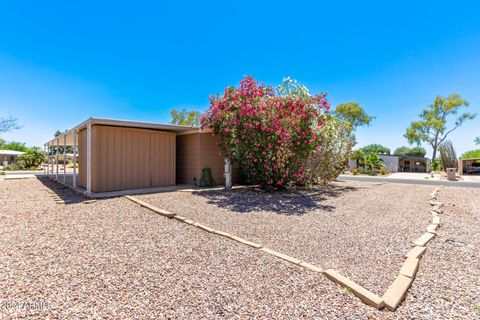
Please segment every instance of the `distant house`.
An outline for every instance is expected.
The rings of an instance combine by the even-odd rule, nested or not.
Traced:
[[[19,156],[25,153],[24,152],[11,150],[0,150],[0,165],[4,166],[9,164],[14,163],[17,161],[18,156]]]
[[[378,156],[382,161],[384,165],[388,172],[392,173],[401,172],[422,172],[426,173],[431,172],[431,160],[425,157],[405,156],[388,155],[382,154],[378,154]],[[349,165],[350,169],[357,167],[355,161],[350,160]]]

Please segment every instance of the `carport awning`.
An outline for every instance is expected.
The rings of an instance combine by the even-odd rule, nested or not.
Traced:
[[[44,146],[51,145],[56,145],[57,143],[60,145],[64,145],[64,136],[66,139],[65,145],[69,146],[74,146],[74,133],[82,129],[86,128],[88,124],[95,125],[104,125],[124,127],[139,128],[158,130],[180,133],[191,131],[201,130],[197,127],[187,126],[167,124],[163,124],[153,123],[122,120],[109,119],[103,118],[97,118],[91,117],[80,124],[67,131],[45,143]]]

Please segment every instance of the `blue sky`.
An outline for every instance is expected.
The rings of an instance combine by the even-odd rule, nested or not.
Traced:
[[[376,118],[370,127],[358,129],[359,146],[379,142],[393,149],[407,143],[403,136],[406,126],[437,96],[457,92],[471,102],[470,111],[480,113],[480,3],[476,1],[400,1],[284,2],[248,1],[154,2],[136,1],[128,4],[117,2],[70,1],[24,2],[11,1],[0,4],[0,117],[11,116],[18,118],[24,128],[2,137],[8,140],[21,140],[30,145],[41,145],[58,129],[67,129],[91,116],[158,122],[168,122],[171,108],[207,109],[209,95],[221,92],[226,85],[237,85],[243,76],[252,74],[265,83],[276,85],[287,75],[305,84],[313,92],[328,91],[332,106],[349,101],[357,101]],[[458,153],[474,148],[473,138],[480,135],[480,117],[450,135]]]

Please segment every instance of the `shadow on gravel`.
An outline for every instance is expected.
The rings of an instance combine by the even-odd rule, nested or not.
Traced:
[[[222,191],[202,192],[194,193],[198,196],[204,197],[208,199],[208,203],[231,210],[235,212],[246,213],[257,211],[269,211],[284,215],[301,215],[311,211],[320,209],[331,213],[336,207],[321,203],[330,198],[336,198],[347,192],[357,191],[357,188],[349,186],[328,185],[323,187],[317,187],[310,189],[303,189],[288,191],[282,191],[270,193],[251,189],[238,189],[230,191]]]
[[[61,184],[49,179],[48,177],[40,176],[35,177],[45,186],[55,193],[59,197],[64,201],[66,205],[71,204],[81,203],[88,200],[88,199],[74,191],[68,187],[64,186]]]

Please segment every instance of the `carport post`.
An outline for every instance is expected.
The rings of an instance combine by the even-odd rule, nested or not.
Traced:
[[[52,173],[50,165],[51,165],[51,144],[52,143],[48,142],[47,147],[47,173],[50,178]]]
[[[91,146],[91,124],[90,121],[87,125],[87,144],[86,148],[87,150],[86,155],[87,161],[86,159],[87,165],[87,187],[86,194],[87,196],[91,194],[91,157],[92,159],[91,151],[92,153]]]
[[[57,182],[58,180],[58,174],[59,168],[58,168],[59,152],[59,138],[57,138],[57,142],[56,155],[56,173],[55,178]]]
[[[64,134],[64,142],[63,159],[63,179],[64,185],[66,182],[66,134]]]
[[[43,170],[44,176],[46,173],[46,169],[44,161],[43,162]],[[45,153],[47,149],[45,145],[44,146],[44,151]]]
[[[76,188],[76,162],[77,144],[77,133],[75,129],[73,132],[73,171],[72,184],[73,188]]]

